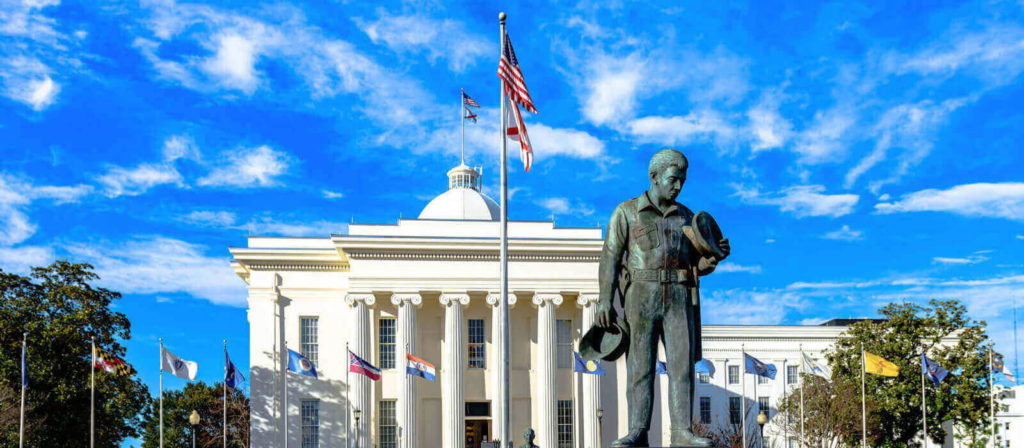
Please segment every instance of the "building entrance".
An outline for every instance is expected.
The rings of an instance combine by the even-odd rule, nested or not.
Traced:
[[[490,419],[466,419],[466,441],[465,448],[481,448],[481,442],[487,441],[491,441],[490,432],[491,423]]]

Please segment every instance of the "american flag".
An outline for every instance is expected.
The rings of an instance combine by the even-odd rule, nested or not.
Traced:
[[[538,113],[534,105],[527,88],[510,40],[506,33],[497,75],[505,82],[504,87],[510,99],[517,103],[531,113]]]
[[[464,92],[462,93],[463,99],[463,105],[468,106],[480,108],[479,104],[474,100],[466,94]]]

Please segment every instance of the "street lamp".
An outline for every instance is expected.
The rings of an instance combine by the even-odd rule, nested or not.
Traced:
[[[602,426],[603,408],[598,408],[596,412],[596,414],[598,421],[598,444],[600,445]]]
[[[757,422],[760,427],[760,444],[761,448],[764,448],[764,437],[763,432],[764,426],[768,420],[766,413],[762,410],[757,417]]]
[[[361,410],[357,408],[354,411],[355,424],[356,428],[356,433],[355,448],[359,448],[359,439],[360,435],[359,426],[359,422],[361,415]]]
[[[200,417],[197,411],[194,409],[189,417],[188,421],[191,426],[192,438],[192,447],[195,448],[195,427],[200,421]]]

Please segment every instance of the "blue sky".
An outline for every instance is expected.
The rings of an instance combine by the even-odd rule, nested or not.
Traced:
[[[220,379],[220,340],[227,338],[240,365],[248,362],[244,285],[230,270],[227,247],[244,245],[249,234],[324,236],[345,231],[347,222],[394,223],[399,216],[412,217],[447,186],[444,172],[459,160],[459,88],[482,104],[480,124],[466,126],[467,163],[484,166],[485,192],[497,197],[498,11],[509,13],[508,29],[539,114],[525,116],[536,156],[533,171],[525,174],[512,153],[510,218],[551,219],[561,226],[602,226],[616,204],[645,190],[647,160],[662,147],[680,148],[692,161],[680,202],[713,213],[732,242],[734,256],[706,281],[706,321],[718,324],[815,324],[834,317],[870,317],[887,301],[955,297],[967,302],[973,319],[985,320],[1013,366],[1012,300],[1024,284],[1024,159],[1019,143],[1024,137],[1024,2],[831,3],[739,2],[684,5],[674,2],[465,3],[314,2],[303,4],[233,1],[210,4],[162,1],[91,4],[2,0],[0,6],[0,267],[16,272],[63,257],[95,264],[106,286],[126,294],[118,306],[134,322],[128,357],[155,391],[158,336],[182,357],[199,361],[201,379]]]

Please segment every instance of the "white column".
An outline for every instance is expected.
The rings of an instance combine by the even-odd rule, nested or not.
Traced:
[[[445,331],[442,349],[442,385],[442,448],[464,448],[465,436],[463,378],[465,344],[463,332],[463,307],[469,304],[470,299],[467,294],[447,294],[440,295],[440,303],[445,309]]]
[[[508,360],[503,360],[504,347],[507,343],[503,336],[500,324],[501,320],[499,307],[500,299],[499,293],[493,292],[487,295],[486,300],[487,304],[492,307],[492,314],[491,325],[492,335],[491,339],[492,343],[489,368],[491,373],[492,393],[491,397],[492,421],[491,438],[499,438],[504,432],[504,417],[505,407],[503,402],[505,395],[504,390],[506,384],[502,377],[502,370],[500,366],[505,362],[512,362]],[[510,293],[508,297],[508,303],[510,310],[516,303],[517,297]]]
[[[537,343],[538,347],[536,357],[537,399],[535,403],[537,444],[541,447],[557,447],[556,418],[556,375],[557,371],[556,360],[556,328],[555,310],[562,302],[562,296],[558,294],[535,294],[532,300],[533,305],[537,307],[538,311]]]
[[[581,378],[582,390],[582,434],[583,448],[602,448],[601,443],[597,410],[601,408],[600,391],[600,382],[601,376],[588,374],[582,374]],[[594,325],[598,295],[586,293],[578,296],[576,304],[582,308],[581,331],[581,337]]]
[[[371,397],[372,385],[369,379],[362,375],[352,374],[348,376],[351,382],[349,386],[349,418],[352,425],[351,432],[356,443],[352,447],[366,448],[370,446]],[[358,356],[369,362],[372,332],[368,307],[374,305],[376,299],[372,293],[352,293],[345,296],[345,302],[349,305],[351,314],[349,344],[349,349]],[[361,412],[361,418],[357,428],[352,412],[358,408]],[[348,353],[346,353],[346,370]]]
[[[416,448],[418,440],[416,434],[416,410],[415,377],[406,373],[406,353],[416,355],[416,310],[422,303],[422,297],[416,293],[401,293],[392,295],[391,302],[398,307],[397,332],[396,336],[397,350],[396,368],[399,376],[399,382],[397,406],[397,416],[399,443],[399,448]]]

